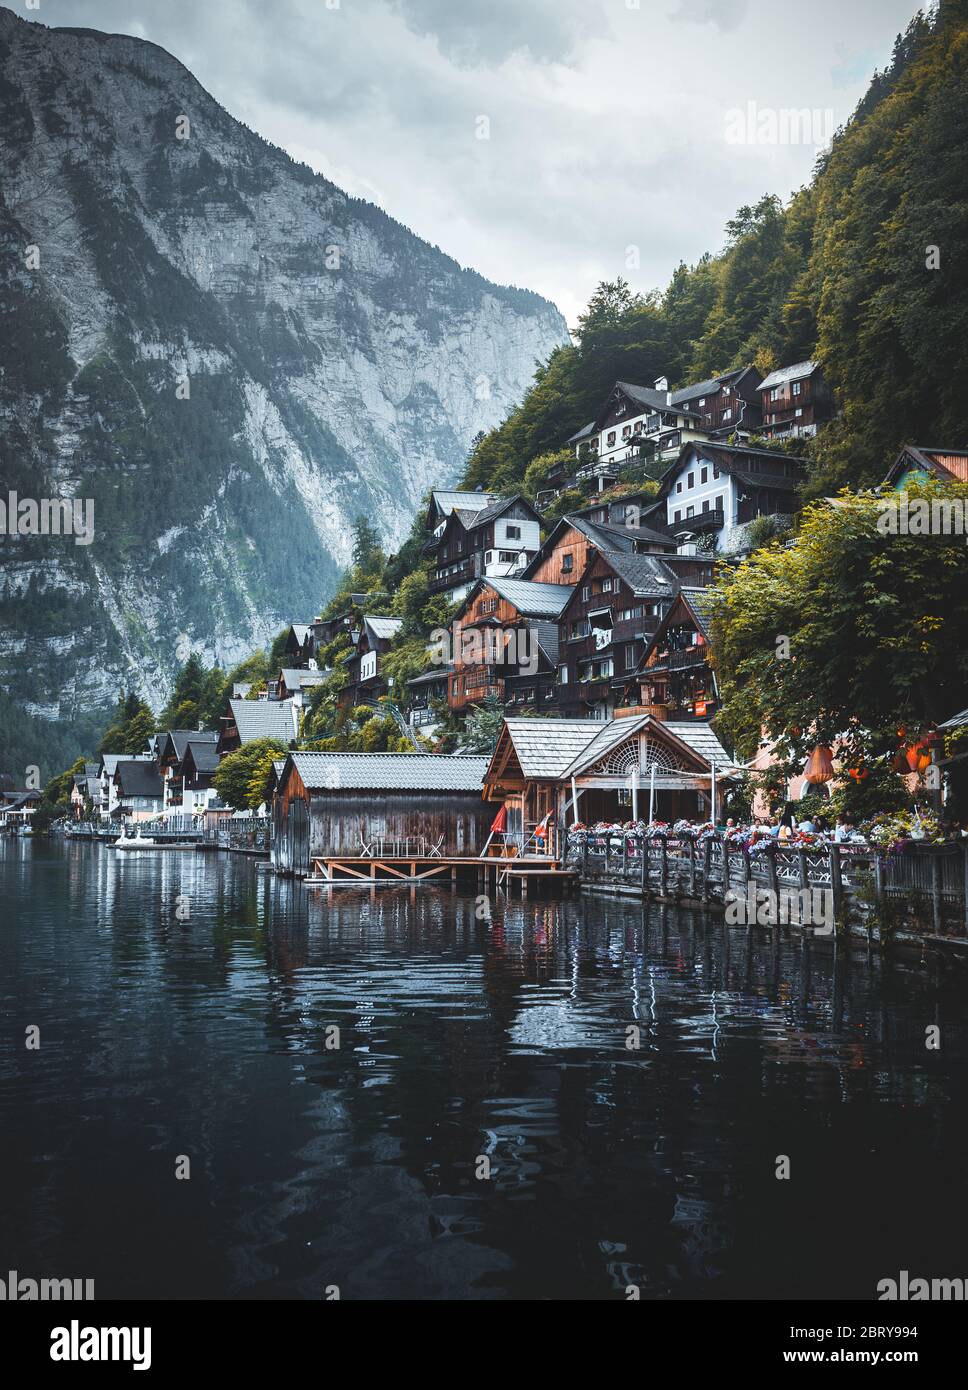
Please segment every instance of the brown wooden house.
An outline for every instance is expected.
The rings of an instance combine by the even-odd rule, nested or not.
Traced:
[[[605,719],[628,700],[630,674],[635,672],[647,646],[683,583],[706,584],[712,579],[712,561],[708,558],[628,554],[616,551],[594,551],[559,620],[559,708],[565,717]]]
[[[694,719],[709,722],[718,710],[718,689],[714,670],[710,663],[710,608],[709,589],[684,588],[680,590],[651,640],[626,690],[627,702],[662,720],[686,721]]]
[[[496,578],[479,581],[468,596],[452,625],[453,668],[448,681],[448,705],[455,713],[493,697],[512,708],[541,711],[553,708],[557,681],[558,618],[572,591],[569,586]]]
[[[355,647],[344,660],[345,681],[340,690],[340,702],[347,708],[364,703],[377,701],[388,693],[389,687],[382,670],[382,660],[402,625],[402,619],[385,616],[369,615],[364,617]]]
[[[818,427],[833,417],[833,397],[818,362],[809,360],[773,371],[760,384],[763,422],[760,433],[767,438],[810,437],[816,434]]]
[[[474,511],[456,505],[439,524],[423,549],[430,573],[430,594],[445,593],[455,598],[463,597],[476,580],[486,577],[519,576],[540,547],[540,517],[532,505],[521,495],[504,499],[497,499]]]
[[[568,514],[557,522],[522,577],[530,581],[558,585],[574,585],[582,575],[592,555],[600,551],[620,551],[630,554],[675,554],[676,543],[673,537],[646,524],[631,526],[608,521],[598,521],[579,514]]]

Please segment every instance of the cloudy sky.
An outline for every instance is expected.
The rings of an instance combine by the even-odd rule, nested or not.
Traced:
[[[809,178],[818,147],[804,140],[739,143],[734,112],[754,103],[757,120],[793,107],[818,112],[817,135],[847,119],[875,67],[886,65],[895,36],[917,9],[916,0],[270,0],[42,0],[31,10],[25,0],[5,0],[11,9],[48,24],[92,27],[147,38],[174,53],[234,116],[354,194],[373,201],[425,238],[492,279],[535,289],[557,303],[572,325],[599,280],[624,275],[640,290],[663,287],[676,264],[720,247],[725,223],[737,207],[771,191],[785,197]]]

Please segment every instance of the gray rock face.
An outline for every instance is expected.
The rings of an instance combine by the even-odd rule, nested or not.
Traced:
[[[495,425],[523,393],[539,360],[567,336],[555,306],[527,291],[495,286],[422,241],[378,209],[347,195],[232,119],[167,52],[141,41],[84,30],[49,30],[0,9],[0,303],[7,330],[0,345],[0,496],[86,498],[95,504],[95,539],[89,547],[62,536],[0,537],[0,686],[39,717],[64,719],[113,699],[119,686],[135,684],[156,707],[166,698],[176,661],[192,649],[227,666],[276,632],[284,620],[311,618],[348,560],[352,519],[367,514],[391,548],[403,538],[427,488],[455,480],[475,433]]]

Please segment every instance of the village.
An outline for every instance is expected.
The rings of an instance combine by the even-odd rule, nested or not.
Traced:
[[[776,761],[769,739],[747,760],[725,745],[716,725],[721,699],[711,618],[718,578],[770,538],[792,545],[808,461],[795,450],[833,418],[836,406],[817,363],[808,360],[762,376],[753,365],[673,392],[664,377],[648,387],[617,381],[595,419],[565,442],[566,453],[535,498],[452,488],[432,491],[422,525],[427,587],[449,618],[428,635],[422,669],[400,682],[390,671],[404,619],[367,607],[368,594],[350,592],[311,622],[292,622],[276,646],[282,661],[261,684],[235,682],[217,727],[152,732],[138,753],[105,753],[72,775],[69,815],[54,828],[130,850],[213,848],[253,855],[308,884],[466,881],[531,894],[588,888],[724,907],[757,893],[829,891],[836,921],[870,930],[863,885],[874,884],[876,901],[923,895],[932,935],[966,937],[967,838],[944,826],[946,734],[968,725],[968,710],[954,710],[902,765],[912,793],[932,791],[905,830],[858,827],[850,817],[818,814],[817,801],[837,786],[836,750],[818,745],[800,772],[775,778],[773,800],[762,790]],[[968,452],[907,446],[899,453],[880,490],[892,497],[921,480],[968,482]],[[367,752],[313,736],[310,717],[325,689],[334,690],[340,717],[379,717],[394,733],[387,745]],[[241,749],[263,748],[264,796],[242,808],[219,795],[219,768]],[[0,828],[27,834],[41,794],[5,779]],[[462,741],[463,720],[481,709],[492,715],[491,745],[469,749]],[[884,858],[887,841],[901,833],[923,856]],[[555,515],[555,503],[579,489],[584,504]]]

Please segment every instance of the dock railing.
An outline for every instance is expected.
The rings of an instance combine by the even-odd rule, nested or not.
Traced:
[[[938,845],[909,840],[893,851],[850,842],[784,846],[768,838],[751,845],[708,831],[695,833],[614,827],[610,829],[568,829],[564,865],[577,870],[583,883],[635,887],[644,895],[724,905],[727,894],[745,896],[753,889],[778,896],[783,892],[829,891],[838,921],[843,915],[864,921],[878,910],[911,915],[923,927],[942,933],[968,936],[968,839]]]

